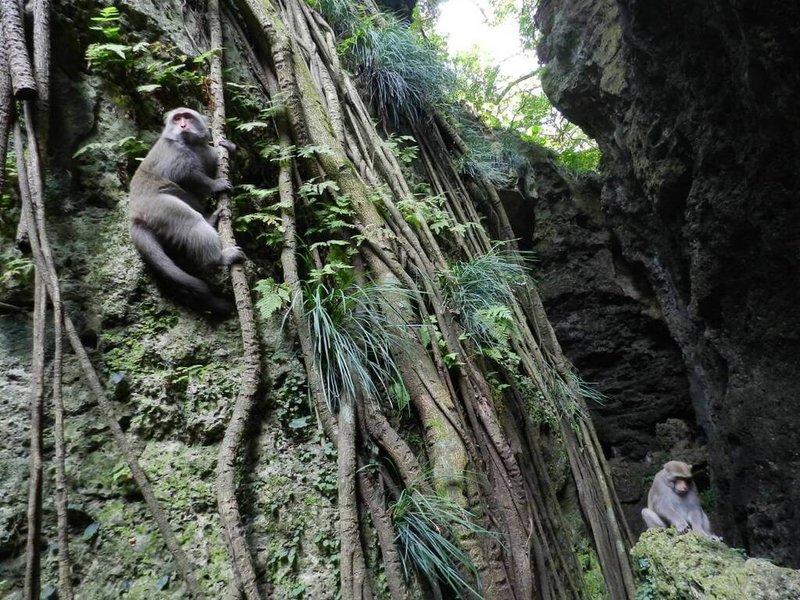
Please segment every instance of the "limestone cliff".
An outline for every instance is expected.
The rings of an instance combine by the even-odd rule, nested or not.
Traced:
[[[800,118],[793,106],[800,76],[800,7],[792,2],[711,0],[707,2],[608,0],[542,0],[535,16],[543,34],[538,53],[545,67],[544,90],[564,114],[597,139],[603,154],[602,217],[619,246],[619,255],[634,273],[643,274],[672,340],[680,351],[694,416],[708,440],[709,466],[722,533],[730,543],[783,565],[800,566],[800,513],[796,508],[800,502],[800,450],[797,382],[800,375],[800,319],[796,308],[800,299],[800,205],[796,202],[800,181]],[[677,411],[684,400],[674,378],[665,374],[652,383],[664,397],[666,418],[670,398]],[[642,370],[659,369],[660,361],[645,361]],[[637,412],[632,412],[625,422],[636,429]],[[601,274],[603,262],[586,270]]]

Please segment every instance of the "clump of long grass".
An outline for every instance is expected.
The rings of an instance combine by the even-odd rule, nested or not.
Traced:
[[[493,535],[489,531],[477,524],[473,515],[450,499],[434,494],[427,494],[413,488],[407,488],[402,491],[397,501],[389,508],[397,532],[395,540],[399,547],[401,560],[406,577],[414,569],[434,585],[443,584],[452,590],[458,598],[469,597],[482,600],[480,576],[472,560],[453,540],[455,529],[478,535]]]
[[[568,371],[564,376],[553,372],[549,387],[550,395],[557,407],[571,418],[587,418],[588,416],[583,400],[593,402],[601,405],[605,403],[606,397],[572,371]]]
[[[382,26],[376,26],[369,18],[362,21],[362,26],[356,28],[351,37],[345,39],[340,46],[348,64],[357,75],[356,80],[366,92],[371,102],[394,126],[403,118],[415,120],[421,117],[427,109],[441,101],[452,84],[453,76],[436,49],[413,31],[393,17],[384,14]]]
[[[318,284],[306,294],[306,319],[313,338],[314,358],[321,373],[325,396],[329,406],[335,406],[340,395],[345,394],[352,398],[376,399],[397,397],[396,387],[403,383],[391,350],[404,342],[405,338],[400,327],[391,325],[381,308],[386,306],[385,289],[375,285],[365,286],[352,285],[348,289],[330,288],[323,284]],[[403,293],[392,288],[391,294]]]
[[[370,101],[392,125],[396,126],[402,118],[414,120],[420,117],[426,109],[442,100],[453,85],[454,77],[437,48],[423,38],[414,30],[391,14],[382,14],[379,20],[368,14],[356,3],[349,0],[313,0],[312,5],[318,8],[337,34],[339,52],[345,65],[355,76],[355,80],[366,93]]]
[[[490,132],[479,126],[475,120],[463,110],[453,109],[452,115],[460,134],[467,146],[465,153],[458,157],[457,165],[460,172],[474,179],[484,179],[496,186],[508,186],[519,177],[520,170],[524,165],[526,160],[520,150],[518,134],[496,129]]]
[[[358,4],[352,0],[312,0],[309,4],[313,7],[318,9],[337,34],[349,34],[363,13],[359,8]]]
[[[475,179],[484,179],[496,186],[507,186],[519,176],[519,172],[523,159],[518,155],[508,151],[508,147],[500,141],[484,137],[474,139],[468,143],[467,151],[458,158],[457,167],[461,173]]]

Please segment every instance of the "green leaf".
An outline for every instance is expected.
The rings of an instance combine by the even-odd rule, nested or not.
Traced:
[[[247,132],[253,131],[255,129],[266,129],[270,127],[269,123],[261,121],[251,121],[253,122],[242,123],[236,126],[236,130]]]
[[[260,315],[265,319],[269,319],[272,315],[280,310],[289,303],[291,296],[291,292],[287,283],[276,284],[273,279],[265,279],[257,282],[255,286],[256,290],[261,296],[256,303],[256,307]]]
[[[296,429],[294,430],[302,429],[307,427],[309,423],[310,417],[306,416],[304,417],[296,418],[291,420],[287,426],[291,429]]]

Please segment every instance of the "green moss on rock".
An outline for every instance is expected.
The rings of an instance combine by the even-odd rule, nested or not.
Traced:
[[[797,600],[800,596],[800,572],[775,566],[765,559],[746,558],[740,551],[692,532],[680,536],[673,528],[645,531],[631,553],[639,582],[637,600],[688,600],[692,599],[714,600]]]

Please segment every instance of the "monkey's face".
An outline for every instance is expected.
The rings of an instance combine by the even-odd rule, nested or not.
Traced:
[[[688,492],[690,488],[688,479],[677,477],[670,480],[671,485],[674,492],[675,493],[680,496],[684,496]]]
[[[182,141],[185,143],[202,143],[207,141],[207,129],[204,121],[201,115],[195,111],[185,108],[179,108],[170,112],[167,116],[165,125],[164,136],[175,141]]]

